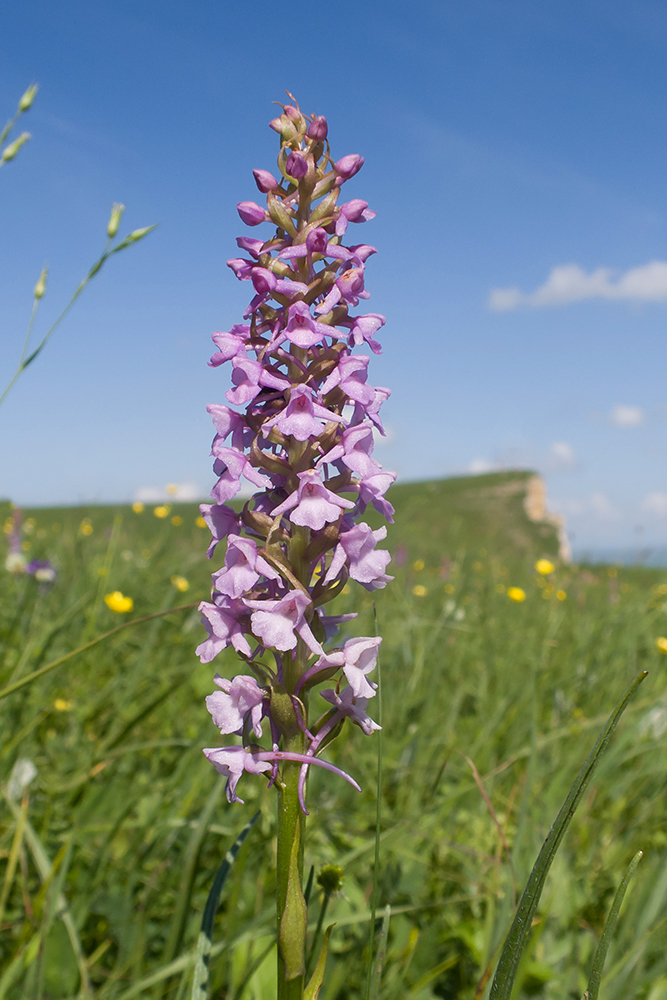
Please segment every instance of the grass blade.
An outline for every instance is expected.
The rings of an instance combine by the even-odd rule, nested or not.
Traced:
[[[500,957],[488,1000],[510,1000],[515,979],[548,872],[568,826],[601,758],[606,750],[617,724],[629,701],[648,673],[644,670],[631,684],[612,713],[580,771],[544,842],[526,885]]]
[[[377,954],[373,970],[371,990],[371,1000],[378,1000],[380,993],[383,967],[386,955],[389,926],[391,915],[391,907],[388,903],[385,908],[382,925],[378,941]]]
[[[193,980],[191,996],[191,1000],[205,1000],[208,996],[209,966],[212,944],[213,926],[216,912],[219,904],[221,893],[230,870],[243,843],[260,814],[258,810],[242,830],[232,846],[227,852],[214,879],[204,910],[200,932],[197,945]]]
[[[173,608],[123,623],[45,665],[29,674],[12,684],[0,689],[0,700],[31,683],[78,654],[94,646],[98,643],[126,628],[160,617],[183,610],[187,610],[196,607],[199,602],[194,602],[189,604]]]
[[[179,952],[185,927],[199,855],[213,813],[217,806],[224,787],[224,780],[220,778],[216,782],[190,836],[184,855],[184,863],[173,914],[163,957],[166,965],[172,961]]]
[[[382,792],[382,728],[375,733],[378,741],[377,748],[377,772],[375,840],[373,885],[371,901],[371,915],[369,949],[366,985],[365,1000],[370,1000],[374,960],[374,946],[377,900],[377,887],[379,875],[381,828]],[[377,672],[378,724],[382,727],[382,693],[381,670],[381,658],[378,651],[376,668]],[[377,622],[377,611],[374,603],[373,607],[375,630],[375,634],[378,635]]]
[[[587,989],[582,1000],[597,1000],[606,957],[617,923],[621,906],[630,881],[643,855],[643,851],[639,851],[633,858],[617,890],[598,945],[594,956],[592,968]]]
[[[324,976],[328,951],[329,939],[334,926],[334,923],[326,929],[322,946],[314,972],[304,992],[303,1000],[317,1000]]]

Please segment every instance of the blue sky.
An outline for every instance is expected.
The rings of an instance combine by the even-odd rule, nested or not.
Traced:
[[[288,88],[307,110],[327,115],[334,154],[362,153],[367,164],[347,188],[379,213],[358,235],[381,251],[367,266],[368,308],[386,314],[383,356],[373,359],[371,381],[394,389],[385,411],[391,439],[378,450],[379,459],[406,480],[517,465],[538,468],[546,476],[552,507],[565,513],[577,546],[667,542],[667,397],[664,358],[667,315],[667,7],[661,3],[479,0],[342,5],[241,5],[203,0],[186,5],[163,0],[6,4],[0,16],[0,96],[6,117],[31,80],[41,87],[25,122],[33,138],[0,173],[2,335],[1,372],[8,375],[22,340],[35,281],[44,263],[51,269],[36,332],[55,316],[102,246],[111,201],[128,205],[122,231],[159,221],[157,232],[108,264],[0,411],[0,493],[24,504],[130,499],[174,481],[204,494],[211,484],[207,402],[222,401],[228,372],[207,368],[211,332],[238,322],[247,294],[225,265],[242,230],[235,202],[255,198],[252,167],[273,168],[278,142],[266,124]]]

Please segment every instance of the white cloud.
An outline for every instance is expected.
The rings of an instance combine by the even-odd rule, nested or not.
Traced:
[[[144,503],[160,503],[165,501],[182,502],[191,502],[202,498],[203,492],[199,486],[193,482],[167,484],[163,487],[141,487],[136,490],[133,499]]]
[[[532,293],[524,293],[517,287],[491,289],[487,306],[494,311],[510,311],[520,306],[543,307],[564,305],[589,299],[623,300],[641,302],[667,302],[667,261],[652,261],[622,272],[602,267],[588,273],[575,263],[561,265],[554,267],[545,282]]]
[[[614,425],[618,427],[637,427],[644,423],[645,417],[644,411],[640,407],[631,405],[617,405],[611,411],[609,415],[609,421]]]
[[[552,469],[559,469],[572,468],[576,463],[576,457],[573,448],[567,442],[554,442],[550,448],[549,457],[549,462]]]
[[[497,470],[496,465],[483,458],[475,458],[470,462],[465,471],[471,474],[482,474]]]
[[[667,516],[667,493],[657,492],[650,492],[644,499],[641,505],[641,509],[645,512],[659,517],[663,517]]]
[[[609,521],[618,520],[619,512],[605,494],[596,491],[585,497],[577,499],[565,499],[553,501],[551,505],[561,513],[571,517],[581,517],[592,516],[600,520]]]

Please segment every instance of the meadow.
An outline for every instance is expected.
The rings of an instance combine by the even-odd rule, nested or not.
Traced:
[[[519,473],[393,487],[396,521],[389,534],[394,582],[373,596],[351,583],[336,601],[337,612],[360,610],[347,634],[380,634],[383,712],[380,863],[376,873],[382,974],[372,989],[384,1000],[483,1000],[519,894],[550,825],[607,716],[640,669],[650,672],[627,711],[564,840],[546,884],[514,996],[580,1000],[614,890],[637,849],[645,851],[623,907],[600,993],[604,1000],[667,1000],[667,804],[665,799],[666,661],[656,640],[667,633],[667,571],[639,567],[567,565],[557,559],[558,543],[553,526],[528,520],[523,507],[527,475]],[[203,634],[195,604],[209,594],[208,537],[193,503],[144,508],[99,506],[24,511],[25,557],[50,559],[59,570],[53,585],[0,569],[1,687],[18,686],[0,701],[0,1000],[93,997],[97,1000],[189,998],[195,941],[211,882],[225,852],[253,813],[261,811],[226,884],[215,927],[210,996],[264,1000],[275,995],[275,801],[260,780],[244,782],[245,805],[227,805],[219,779],[200,751],[220,741],[202,700],[212,689],[212,670],[193,655]],[[360,781],[361,795],[329,774],[312,774],[305,864],[314,870],[310,915],[314,926],[324,895],[316,876],[328,864],[342,867],[343,885],[327,902],[325,924],[334,923],[323,1000],[356,1000],[365,994],[375,850],[377,742],[356,732],[328,749],[329,758]],[[88,642],[90,647],[20,687],[19,681]],[[132,610],[114,612],[104,598],[115,591],[132,598]],[[229,649],[214,664],[227,677],[240,670]],[[31,761],[37,774],[23,789],[20,781],[21,761]],[[92,640],[125,622],[170,612],[119,630],[97,644]],[[553,560],[553,573],[537,573],[536,559]],[[526,599],[511,600],[508,589],[521,587]]]

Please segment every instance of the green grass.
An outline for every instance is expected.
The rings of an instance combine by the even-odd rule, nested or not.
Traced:
[[[378,918],[391,906],[380,995],[385,1000],[479,1000],[487,994],[478,985],[495,961],[535,855],[596,736],[621,693],[640,669],[650,670],[576,815],[547,882],[516,997],[581,998],[608,907],[635,851],[645,852],[621,912],[600,992],[601,1000],[667,1000],[667,808],[665,802],[666,662],[655,643],[667,630],[661,571],[636,568],[558,566],[552,581],[537,577],[533,562],[558,551],[554,530],[525,518],[520,474],[503,476],[394,487],[397,520],[388,542],[399,558],[395,582],[375,595],[383,643],[384,741],[381,865],[378,874]],[[0,999],[79,997],[81,964],[98,1000],[188,997],[195,943],[210,884],[227,848],[258,807],[263,811],[231,873],[215,926],[211,997],[269,1000],[275,993],[273,934],[275,801],[261,779],[242,778],[244,806],[229,806],[200,750],[219,741],[203,703],[216,669],[229,675],[239,669],[231,652],[203,667],[193,653],[203,634],[195,608],[122,630],[1,701],[0,785],[3,789],[18,758],[31,759],[38,773],[22,803],[0,798],[0,894],[13,847],[16,863],[0,927]],[[0,685],[12,683],[124,621],[200,600],[208,595],[207,532],[195,525],[195,505],[175,505],[165,520],[121,506],[32,511],[29,557],[50,557],[61,571],[52,589],[0,570]],[[335,921],[322,999],[363,997],[374,857],[376,744],[354,728],[330,747],[326,755],[359,780],[361,796],[330,773],[311,776],[306,865],[341,864],[344,887],[329,903],[326,922]],[[372,596],[354,585],[337,600],[337,611],[360,610],[349,634],[373,634]],[[134,598],[134,609],[127,617],[110,612],[102,598],[115,589]],[[480,775],[505,843],[475,781],[471,761]],[[527,591],[524,603],[512,603],[505,592],[511,584]],[[315,927],[320,900],[315,890],[309,915]],[[189,591],[180,593],[170,580],[186,577]],[[80,532],[84,516],[93,533]]]

